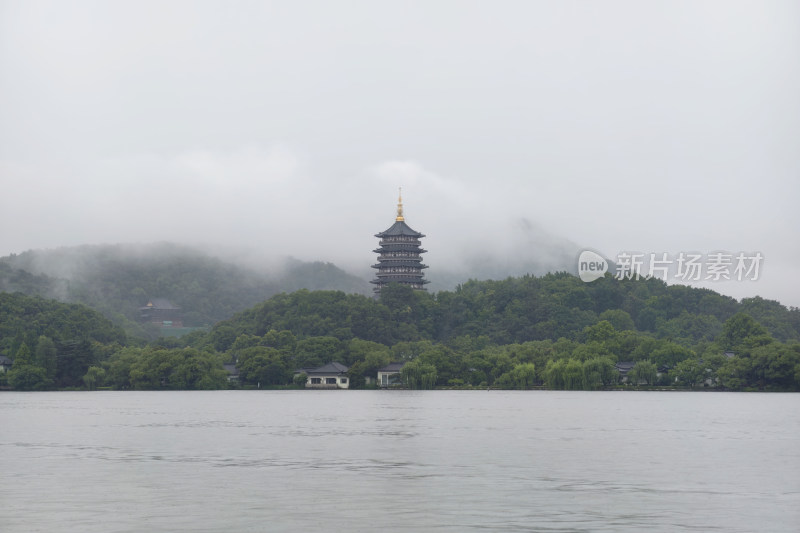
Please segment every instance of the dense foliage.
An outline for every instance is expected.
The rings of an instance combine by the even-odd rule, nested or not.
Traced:
[[[529,388],[538,385],[559,389],[597,389],[616,385],[620,378],[616,363],[629,360],[633,365],[626,381],[639,385],[722,386],[734,389],[751,388],[794,390],[800,388],[800,311],[758,297],[739,302],[706,289],[667,285],[659,280],[617,280],[610,275],[589,285],[564,272],[541,277],[527,276],[499,281],[471,281],[450,292],[431,294],[393,285],[382,293],[380,301],[333,291],[303,291],[278,295],[187,341],[197,347],[224,353],[233,361],[257,347],[266,351],[273,379],[287,381],[292,369],[337,361],[351,366],[351,383],[358,386],[388,361],[416,361],[404,374],[406,386],[425,389],[432,375],[436,386],[492,386],[506,388]]]
[[[470,281],[452,290],[434,294],[413,291],[401,286],[392,286],[384,290],[379,301],[335,291],[301,291],[276,296],[215,326],[209,337],[218,350],[226,350],[239,334],[261,335],[270,330],[287,330],[300,337],[328,335],[343,339],[355,337],[389,345],[402,341],[429,340],[446,343],[458,337],[486,337],[491,344],[500,345],[540,340],[566,339],[584,341],[584,329],[605,320],[618,331],[637,331],[687,347],[716,339],[722,332],[724,322],[739,312],[744,312],[763,325],[777,341],[800,340],[800,310],[786,308],[777,302],[755,297],[740,302],[712,291],[679,285],[669,286],[659,280],[618,280],[610,276],[588,284],[569,274],[557,273],[541,277],[527,276],[499,281]]]
[[[800,311],[758,297],[737,301],[709,290],[663,284],[660,280],[615,280],[612,275],[588,284],[564,272],[541,277],[527,276],[499,281],[470,281],[453,290],[431,294],[397,286],[387,287],[378,299],[336,291],[300,291],[279,294],[206,330],[177,339],[162,339],[148,346],[124,346],[120,338],[83,336],[78,342],[97,342],[102,349],[83,363],[81,377],[75,369],[61,385],[81,379],[86,387],[109,386],[119,388],[218,388],[228,386],[222,365],[236,363],[241,387],[288,386],[298,382],[294,371],[336,361],[349,366],[351,388],[368,386],[378,369],[393,361],[407,362],[401,377],[409,388],[464,387],[595,389],[618,387],[623,376],[628,386],[720,387],[732,390],[800,390]],[[67,336],[28,328],[19,320],[0,337],[4,355],[19,357],[23,340],[31,354],[51,350],[38,336],[52,338],[58,352]],[[27,373],[24,380],[35,381],[37,376]],[[32,321],[48,325],[49,318]]]
[[[14,364],[8,376],[4,376],[14,388],[26,390],[47,388],[51,386],[68,387],[78,387],[83,385],[82,379],[89,366],[99,362],[126,343],[126,337],[123,331],[98,313],[82,305],[66,304],[51,300],[19,294],[0,293],[0,353],[14,360]]]

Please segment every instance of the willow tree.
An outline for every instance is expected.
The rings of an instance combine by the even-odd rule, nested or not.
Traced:
[[[437,377],[437,370],[435,366],[431,364],[421,362],[418,358],[404,365],[401,371],[401,379],[405,386],[410,389],[433,389],[435,385]]]
[[[547,363],[544,374],[545,381],[548,388],[552,389],[561,390],[565,388],[564,383],[564,370],[566,363],[564,359],[559,359],[557,360],[551,360]]]
[[[570,358],[549,361],[544,373],[545,381],[549,389],[566,390],[583,390],[585,387],[585,381],[583,364],[578,360]]]
[[[580,361],[573,359],[569,359],[564,368],[564,388],[567,390],[581,390],[585,389],[585,377],[582,363]]]
[[[532,388],[536,382],[535,365],[534,363],[524,363],[515,366],[511,373],[512,381],[515,389],[526,390]]]
[[[635,385],[644,383],[645,384],[652,385],[656,383],[658,373],[656,365],[648,360],[636,362],[632,369],[629,371],[628,376],[629,382]]]
[[[612,359],[608,357],[598,357],[585,360],[583,363],[584,374],[586,389],[595,390],[605,386],[613,385],[618,381],[619,373],[615,367]]]

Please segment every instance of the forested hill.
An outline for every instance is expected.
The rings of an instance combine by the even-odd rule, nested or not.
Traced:
[[[686,346],[712,341],[720,335],[725,321],[742,311],[764,326],[777,341],[800,340],[800,310],[758,297],[738,301],[710,290],[679,285],[669,286],[659,280],[618,280],[609,275],[592,283],[584,283],[566,272],[541,277],[527,276],[499,281],[468,281],[453,291],[442,291],[435,294],[411,291],[399,286],[384,290],[380,302],[360,296],[328,291],[281,294],[216,326],[207,337],[218,349],[224,352],[239,335],[263,335],[270,330],[287,330],[300,337],[327,335],[342,339],[358,338],[388,345],[403,341],[428,340],[445,343],[460,337],[485,337],[489,343],[501,345],[540,340],[581,339],[587,327],[606,320],[618,331],[637,331]]]
[[[94,310],[79,304],[67,304],[34,296],[19,294],[0,293],[0,350],[21,342],[25,342],[34,347],[37,337],[45,335],[58,344],[80,339],[103,344],[124,344],[127,338],[122,330]]]
[[[14,359],[14,373],[18,387],[26,390],[56,386],[66,387],[83,385],[82,379],[88,367],[104,359],[127,343],[126,336],[122,329],[95,311],[79,304],[67,304],[34,296],[20,294],[0,293],[0,354]]]
[[[588,284],[569,274],[559,273],[541,277],[527,276],[499,281],[470,281],[453,290],[432,294],[398,286],[385,287],[379,300],[335,291],[303,291],[278,295],[204,332],[190,335],[181,340],[200,352],[216,353],[240,366],[243,385],[291,383],[293,369],[317,366],[334,361],[350,366],[351,387],[360,387],[389,361],[406,361],[402,378],[409,388],[469,386],[525,389],[537,384],[554,389],[591,389],[617,387],[622,375],[615,365],[625,363],[631,383],[675,387],[711,386],[737,390],[800,390],[800,311],[758,297],[740,302],[707,289],[667,285],[659,280],[618,280],[610,275]]]
[[[90,309],[20,294],[0,293],[0,354],[15,360],[10,372],[0,375],[0,385],[25,390],[59,387],[169,389],[288,386],[295,381],[295,370],[336,361],[348,366],[351,388],[364,387],[389,361],[404,361],[403,382],[413,388],[464,386],[510,388],[594,389],[619,387],[623,377],[635,385],[722,387],[731,390],[800,390],[800,311],[758,297],[738,302],[709,290],[666,285],[659,280],[615,280],[612,275],[588,284],[564,272],[541,277],[527,276],[499,281],[469,281],[453,291],[419,292],[392,284],[382,291],[380,299],[337,291],[300,291],[278,294],[214,326],[210,331],[197,331],[178,339],[159,339],[148,345],[125,337],[121,330]],[[234,362],[240,372],[237,384],[229,383],[223,366]],[[625,377],[615,366],[624,362],[630,370]]]
[[[132,334],[145,337],[149,334],[137,324],[138,309],[152,298],[166,298],[184,310],[184,324],[188,326],[205,326],[227,318],[280,292],[289,292],[304,288],[312,290],[328,289],[367,294],[372,290],[367,282],[349,274],[329,263],[283,260],[279,267],[259,271],[227,261],[195,249],[166,243],[146,245],[102,245],[73,247],[29,252],[0,258],[0,291],[24,293],[74,303],[82,303],[99,311]]]

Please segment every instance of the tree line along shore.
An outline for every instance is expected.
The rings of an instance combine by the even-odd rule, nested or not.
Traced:
[[[462,388],[599,390],[624,387],[788,391],[800,391],[800,310],[757,297],[738,301],[710,290],[671,285],[655,279],[619,280],[610,275],[588,284],[565,272],[538,277],[529,275],[498,281],[468,281],[451,290],[433,294],[393,285],[385,288],[378,299],[339,291],[299,291],[278,294],[213,326],[178,338],[145,339],[130,335],[102,314],[88,307],[19,293],[0,293],[0,387],[15,390],[94,389],[180,390],[302,386],[297,370],[337,362],[347,366],[350,388],[373,388],[376,371],[392,362],[404,362],[402,384],[410,388]],[[231,381],[230,369],[235,367],[238,380]]]

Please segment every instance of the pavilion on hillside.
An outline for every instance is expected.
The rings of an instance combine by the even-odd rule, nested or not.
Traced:
[[[144,306],[139,308],[141,320],[161,327],[172,328],[183,328],[183,320],[181,308],[172,304],[169,300],[162,298],[153,298]]]

